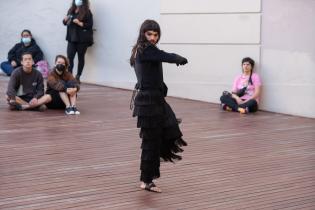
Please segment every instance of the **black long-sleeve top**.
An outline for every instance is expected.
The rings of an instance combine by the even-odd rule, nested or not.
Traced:
[[[33,68],[31,72],[30,73],[26,73],[23,69],[23,67],[18,67],[18,68],[14,70],[11,76],[8,84],[7,95],[8,95],[10,99],[15,99],[16,96],[27,95],[34,98],[39,98],[44,95],[44,88],[43,77],[41,73],[35,69]]]
[[[140,89],[157,89],[165,87],[163,79],[163,73],[162,62],[174,63],[179,64],[182,60],[184,58],[174,53],[168,53],[163,51],[159,49],[154,45],[150,44],[144,49],[142,53],[137,54],[135,64],[135,71],[137,79],[137,84]]]
[[[70,42],[81,43],[93,43],[93,16],[91,12],[92,11],[89,11],[82,20],[79,21],[83,22],[83,27],[80,26],[73,22],[74,19],[78,18],[78,13],[75,13],[67,14],[71,16],[71,20],[69,20],[69,24],[63,20],[63,24],[67,26],[67,29],[66,40]]]
[[[30,52],[32,55],[33,59],[35,63],[35,65],[38,61],[43,60],[43,53],[42,51],[33,38],[29,46],[25,46],[24,43],[21,42],[16,44],[15,45],[8,53],[8,60],[9,62],[14,61],[17,63],[17,66],[21,66],[21,57],[24,52]]]

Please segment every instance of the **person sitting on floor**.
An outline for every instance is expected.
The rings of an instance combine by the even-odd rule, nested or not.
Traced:
[[[46,94],[50,95],[52,99],[47,105],[48,108],[53,109],[65,109],[65,113],[68,115],[79,115],[80,113],[76,107],[77,95],[78,90],[79,91],[80,87],[78,82],[68,70],[69,65],[69,61],[65,56],[61,55],[57,55],[55,59],[55,66],[48,76]]]
[[[224,91],[220,99],[222,109],[228,111],[232,111],[239,112],[243,114],[251,112],[257,112],[258,108],[259,99],[261,91],[261,81],[259,76],[257,73],[253,73],[255,63],[253,59],[247,57],[242,59],[242,74],[237,76],[234,81],[233,88],[231,93]]]
[[[7,94],[6,98],[11,110],[33,110],[44,111],[46,108],[45,104],[49,102],[52,98],[48,95],[44,95],[44,87],[43,78],[40,72],[37,71],[33,66],[34,63],[31,52],[26,52],[22,54],[22,58],[21,62],[22,66],[15,69],[10,78],[8,85]]]
[[[43,53],[40,48],[37,44],[35,40],[32,36],[32,34],[30,30],[26,29],[22,31],[21,36],[21,42],[18,43],[9,51],[8,56],[8,61],[5,61],[1,63],[1,68],[5,74],[6,73],[9,77],[11,75],[14,69],[20,66],[21,66],[21,56],[24,52],[28,52],[31,53],[35,64],[40,61],[43,60]]]

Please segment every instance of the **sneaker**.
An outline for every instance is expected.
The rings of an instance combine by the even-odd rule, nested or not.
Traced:
[[[47,106],[44,104],[40,105],[39,108],[38,106],[36,110],[40,112],[42,112],[46,110],[47,110]]]
[[[74,111],[73,111],[72,107],[67,107],[65,110],[65,114],[68,115],[74,115]]]
[[[232,111],[232,108],[231,108],[225,104],[223,103],[222,102],[220,106],[222,110],[227,111]]]
[[[74,105],[72,108],[72,109],[75,115],[80,115],[80,113]]]
[[[238,112],[242,114],[247,114],[248,113],[248,109],[246,108],[238,108]]]
[[[10,107],[11,110],[16,110],[21,111],[22,110],[22,106],[19,104],[14,100],[10,100],[8,103]]]

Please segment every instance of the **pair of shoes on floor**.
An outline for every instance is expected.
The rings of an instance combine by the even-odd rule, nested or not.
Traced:
[[[154,182],[148,183],[146,183],[142,182],[140,186],[141,189],[146,190],[151,192],[160,193],[163,191],[158,187],[156,186]]]
[[[65,114],[68,115],[80,115],[80,113],[76,107],[74,106],[69,106],[71,107],[67,107],[65,110]]]

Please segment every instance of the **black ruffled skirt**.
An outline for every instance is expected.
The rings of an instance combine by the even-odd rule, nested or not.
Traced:
[[[183,152],[182,146],[186,146],[187,144],[182,138],[182,134],[179,128],[177,119],[173,111],[167,102],[165,101],[163,93],[159,90],[148,90],[144,91],[139,91],[135,99],[134,105],[133,116],[137,116],[137,127],[140,128],[140,137],[142,140],[141,149],[142,147],[141,162],[140,168],[141,170],[141,175],[140,180],[148,183],[155,179],[160,177],[160,173],[159,169],[160,163],[160,159],[172,162],[183,159],[178,153]]]

